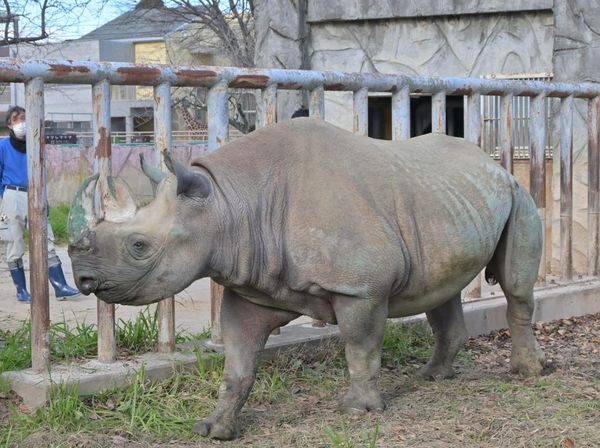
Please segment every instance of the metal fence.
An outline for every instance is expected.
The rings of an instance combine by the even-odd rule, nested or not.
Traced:
[[[407,140],[410,136],[410,93],[432,94],[432,132],[444,133],[446,129],[446,98],[449,94],[466,96],[465,135],[468,140],[481,146],[483,139],[481,105],[483,96],[499,97],[498,151],[501,164],[510,172],[513,167],[513,116],[514,98],[529,97],[530,116],[527,124],[530,141],[530,191],[545,223],[545,164],[547,113],[547,98],[557,98],[560,103],[560,137],[556,148],[560,153],[560,276],[567,281],[573,277],[572,256],[573,213],[572,177],[573,106],[575,98],[588,102],[588,179],[588,274],[596,277],[599,269],[598,244],[598,214],[600,210],[599,151],[600,85],[589,83],[572,84],[537,81],[442,78],[289,70],[210,67],[184,67],[63,61],[32,61],[21,63],[8,59],[0,60],[0,82],[25,82],[26,97],[29,191],[30,245],[32,312],[32,364],[35,371],[46,371],[49,361],[49,329],[46,230],[46,196],[44,154],[44,109],[43,96],[45,84],[92,84],[93,118],[93,136],[97,170],[102,177],[110,174],[111,143],[110,100],[111,85],[141,85],[153,87],[154,107],[154,142],[157,153],[172,147],[171,116],[171,87],[180,86],[208,88],[208,149],[212,152],[228,141],[228,88],[261,90],[257,120],[258,127],[276,122],[277,96],[279,90],[307,90],[310,116],[325,119],[325,91],[353,91],[353,131],[366,136],[368,127],[368,98],[370,92],[386,92],[392,94],[392,118],[393,140]],[[116,356],[114,306],[98,301],[98,357],[101,362],[112,362]],[[159,351],[169,352],[175,349],[174,299],[170,298],[159,303]],[[213,283],[212,312],[212,336],[217,341],[221,338],[218,318],[220,287]],[[540,280],[546,277],[545,254],[540,270]]]

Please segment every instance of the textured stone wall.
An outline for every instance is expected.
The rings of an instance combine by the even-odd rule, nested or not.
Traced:
[[[552,68],[553,30],[553,17],[551,11],[541,12],[476,15],[450,17],[416,18],[354,22],[334,22],[311,24],[311,68],[318,70],[337,70],[353,72],[386,73],[400,73],[417,75],[475,77],[492,74],[539,73],[550,72]],[[350,94],[328,94],[326,106],[327,119],[342,127],[350,129],[352,125],[352,103]]]
[[[600,2],[593,0],[562,0],[555,3],[555,28],[553,68],[555,81],[580,82],[586,81],[600,82]],[[573,150],[574,172],[573,181],[574,205],[573,248],[574,266],[576,273],[587,273],[587,195],[588,175],[587,152],[587,102],[576,99],[574,115]],[[553,196],[554,204],[553,227],[558,230],[560,221],[559,207],[560,199],[560,176],[558,151],[556,151],[554,167]],[[553,235],[553,269],[558,270],[560,244],[560,235],[557,230]],[[558,134],[554,133],[553,140],[558,142]],[[556,116],[558,112],[558,104],[554,109]]]

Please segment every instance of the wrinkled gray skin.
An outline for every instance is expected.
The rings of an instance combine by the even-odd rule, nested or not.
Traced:
[[[441,135],[428,135],[403,142],[387,142],[354,135],[325,123],[307,119],[298,119],[263,128],[195,161],[190,169],[180,167],[160,184],[156,199],[125,223],[100,222],[89,227],[85,238],[69,246],[78,289],[110,303],[145,305],[176,294],[197,279],[209,276],[225,287],[221,315],[226,357],[225,374],[214,413],[194,427],[200,434],[222,439],[234,438],[238,432],[238,415],[253,385],[259,354],[272,330],[303,314],[338,326],[345,341],[351,386],[342,403],[342,409],[355,414],[385,408],[377,384],[380,367],[380,353],[386,318],[426,313],[437,339],[433,356],[421,372],[427,377],[452,377],[452,362],[466,338],[459,292],[484,268],[499,281],[508,301],[507,315],[513,340],[512,369],[525,375],[539,374],[544,359],[532,332],[533,292],[541,253],[542,231],[535,204],[515,179],[480,150],[464,140]]]

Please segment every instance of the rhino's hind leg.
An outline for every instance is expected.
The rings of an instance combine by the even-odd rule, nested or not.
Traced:
[[[341,410],[346,413],[358,415],[363,414],[368,411],[381,411],[385,409],[385,404],[378,389],[378,379],[380,371],[381,355],[381,349],[387,316],[387,300],[383,301],[345,296],[338,296],[332,300],[340,332],[345,344],[345,353],[351,381],[350,387],[342,402]]]
[[[541,226],[534,203],[520,187],[516,187],[514,194],[513,207],[509,220],[488,269],[497,279],[507,299],[507,319],[512,338],[511,370],[527,376],[537,375],[541,372],[544,361],[544,356],[534,336],[532,325],[534,306],[533,290],[537,277],[542,245],[542,231]]]
[[[457,354],[463,346],[467,339],[467,333],[464,321],[462,305],[460,293],[453,298],[442,305],[426,313],[427,318],[435,336],[435,343],[433,355],[429,361],[419,372],[420,375],[429,379],[444,378],[452,378],[455,374],[452,365]]]
[[[237,437],[239,426],[239,413],[249,394],[255,379],[260,354],[272,330],[287,323],[299,315],[295,313],[259,306],[244,299],[230,290],[225,289],[221,306],[221,315],[222,333],[226,355],[223,381],[219,389],[219,398],[215,410],[207,419],[197,422],[192,430],[203,436],[209,436],[217,439],[228,440]]]

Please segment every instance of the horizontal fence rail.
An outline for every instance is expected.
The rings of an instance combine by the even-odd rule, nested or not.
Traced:
[[[411,137],[411,95],[431,95],[431,132],[445,133],[448,125],[446,107],[450,96],[464,96],[464,134],[466,139],[479,146],[483,145],[489,128],[483,104],[494,104],[493,125],[497,132],[495,145],[502,165],[511,172],[516,151],[521,152],[526,134],[529,141],[528,152],[530,160],[530,190],[545,228],[549,229],[546,199],[546,160],[549,141],[547,136],[550,116],[549,99],[558,98],[559,138],[554,143],[560,158],[560,274],[562,279],[570,280],[573,276],[573,113],[575,101],[586,101],[588,105],[588,275],[598,275],[600,260],[598,248],[600,204],[599,155],[600,85],[593,83],[570,84],[535,80],[519,80],[393,75],[272,69],[253,69],[222,67],[183,67],[160,65],[139,65],[113,62],[35,61],[20,62],[10,59],[0,59],[0,82],[26,83],[27,90],[28,135],[40,136],[35,142],[28,141],[30,166],[30,218],[36,229],[45,229],[47,217],[45,213],[44,120],[43,88],[47,84],[80,84],[93,86],[94,117],[92,134],[96,152],[96,171],[103,177],[110,173],[111,144],[119,134],[110,131],[110,85],[138,85],[154,87],[154,132],[147,136],[159,157],[172,148],[176,135],[171,128],[171,87],[206,87],[208,117],[206,143],[208,151],[215,151],[230,139],[228,98],[230,89],[260,91],[257,102],[257,128],[277,122],[278,90],[302,90],[306,92],[310,117],[325,120],[327,92],[352,92],[353,131],[366,136],[369,131],[369,94],[385,92],[391,96],[391,139],[406,140]],[[42,241],[46,235],[41,231],[32,238],[30,249],[32,284],[33,352],[34,370],[43,371],[48,367],[48,293]],[[99,361],[110,362],[115,359],[114,326],[114,309],[99,303]],[[174,304],[171,298],[159,305],[159,351],[174,351]],[[214,282],[211,286],[212,339],[218,343],[221,339],[219,316],[221,287]],[[480,297],[482,281],[479,275],[468,288],[467,295]],[[546,280],[549,256],[545,250],[539,272],[540,283]],[[521,110],[529,110],[527,120],[521,115]]]

